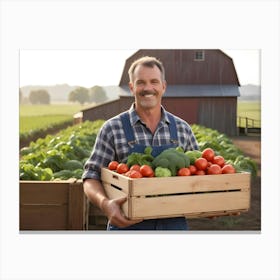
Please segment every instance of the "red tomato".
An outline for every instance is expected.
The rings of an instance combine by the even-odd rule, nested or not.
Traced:
[[[212,161],[215,155],[215,153],[213,149],[211,148],[207,148],[202,151],[202,155],[200,155],[208,161]]]
[[[154,171],[148,176],[146,177],[154,177],[155,175]]]
[[[215,164],[217,164],[222,167],[224,166],[225,162],[224,158],[221,156],[218,155],[214,157],[212,162]]]
[[[132,171],[130,170],[128,170],[128,171],[122,174],[123,175],[129,177]]]
[[[211,166],[207,168],[207,174],[210,175],[214,175],[221,174],[222,172],[222,168],[217,164],[212,164]]]
[[[201,157],[201,158],[196,159],[194,164],[197,169],[200,170],[205,170],[208,166],[208,161],[204,158]]]
[[[129,168],[127,164],[123,163],[119,163],[116,169],[117,173],[122,174],[127,173],[125,172],[129,171]]]
[[[108,169],[111,170],[116,170],[119,163],[120,162],[115,161],[111,161],[108,165]]]
[[[140,168],[140,173],[145,177],[152,177],[154,173],[153,168],[152,170],[151,166],[147,165],[142,165]]]
[[[139,171],[140,173],[140,165],[136,164],[135,164],[131,166],[130,169],[131,170]]]
[[[190,176],[191,174],[191,172],[189,168],[185,167],[184,168],[180,168],[177,173],[178,176]]]
[[[194,173],[198,170],[197,169],[194,165],[189,165],[189,167],[188,167],[191,173],[192,174],[196,174]]]
[[[236,173],[236,171],[234,167],[230,164],[225,164],[222,168],[222,174],[231,174]]]
[[[198,170],[193,174],[196,175],[205,175],[206,174],[204,170]]]
[[[133,178],[142,178],[143,177],[141,173],[139,172],[141,171],[131,170],[129,171],[130,173],[128,177]]]

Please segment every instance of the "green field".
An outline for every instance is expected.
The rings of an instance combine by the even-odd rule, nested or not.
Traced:
[[[242,119],[237,118],[237,126],[240,126],[245,127],[245,118],[248,118],[254,120],[254,122],[255,126],[260,127],[261,127],[261,102],[259,101],[238,101],[237,108],[237,115],[238,117],[242,117]],[[252,121],[250,121],[250,124],[252,124]],[[241,124],[239,122],[240,120]]]
[[[26,133],[32,130],[43,129],[58,124],[60,124],[73,119],[73,115],[78,112],[85,107],[78,104],[56,104],[52,105],[20,105],[19,111],[20,119],[20,123],[19,125],[20,129],[20,133]]]

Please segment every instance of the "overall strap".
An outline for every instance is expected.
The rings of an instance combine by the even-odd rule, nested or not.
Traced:
[[[120,116],[122,123],[124,131],[128,144],[133,144],[137,141],[135,141],[134,133],[132,127],[130,123],[129,115],[128,112],[123,112],[125,113],[120,114]]]
[[[177,131],[176,122],[173,115],[168,112],[167,112],[169,120],[170,120],[170,124],[169,128],[170,132],[170,142],[177,144],[178,144],[178,138]]]
[[[128,112],[123,112],[125,113],[120,114],[120,116],[124,130],[125,135],[128,143],[129,145],[137,143],[136,142],[132,126],[131,126]],[[178,138],[177,131],[176,122],[173,115],[167,112],[170,122],[169,131],[170,129],[170,142],[176,144],[178,144]]]

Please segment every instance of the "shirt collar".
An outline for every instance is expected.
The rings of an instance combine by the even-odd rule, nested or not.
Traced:
[[[138,121],[141,122],[142,122],[140,118],[136,112],[135,108],[135,104],[133,103],[128,111],[130,119],[132,125],[135,125]],[[161,111],[162,113],[161,122],[165,122],[169,124],[170,122],[167,112],[161,104]]]

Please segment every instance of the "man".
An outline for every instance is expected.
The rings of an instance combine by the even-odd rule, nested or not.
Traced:
[[[164,219],[140,220],[130,220],[125,217],[121,210],[121,206],[126,200],[126,198],[113,199],[111,201],[106,195],[100,179],[100,167],[107,166],[110,161],[116,160],[119,162],[126,160],[128,155],[132,152],[143,152],[146,146],[152,146],[155,156],[165,149],[171,147],[181,146],[185,151],[198,149],[198,145],[189,125],[181,119],[169,113],[162,107],[161,102],[164,93],[166,89],[165,72],[163,65],[159,60],[153,57],[143,57],[133,62],[129,70],[129,88],[135,99],[134,103],[129,110],[116,116],[105,122],[97,137],[93,151],[91,156],[85,165],[85,170],[83,176],[85,193],[91,202],[98,206],[106,215],[109,221],[107,230],[187,230],[187,225],[185,217]]]

